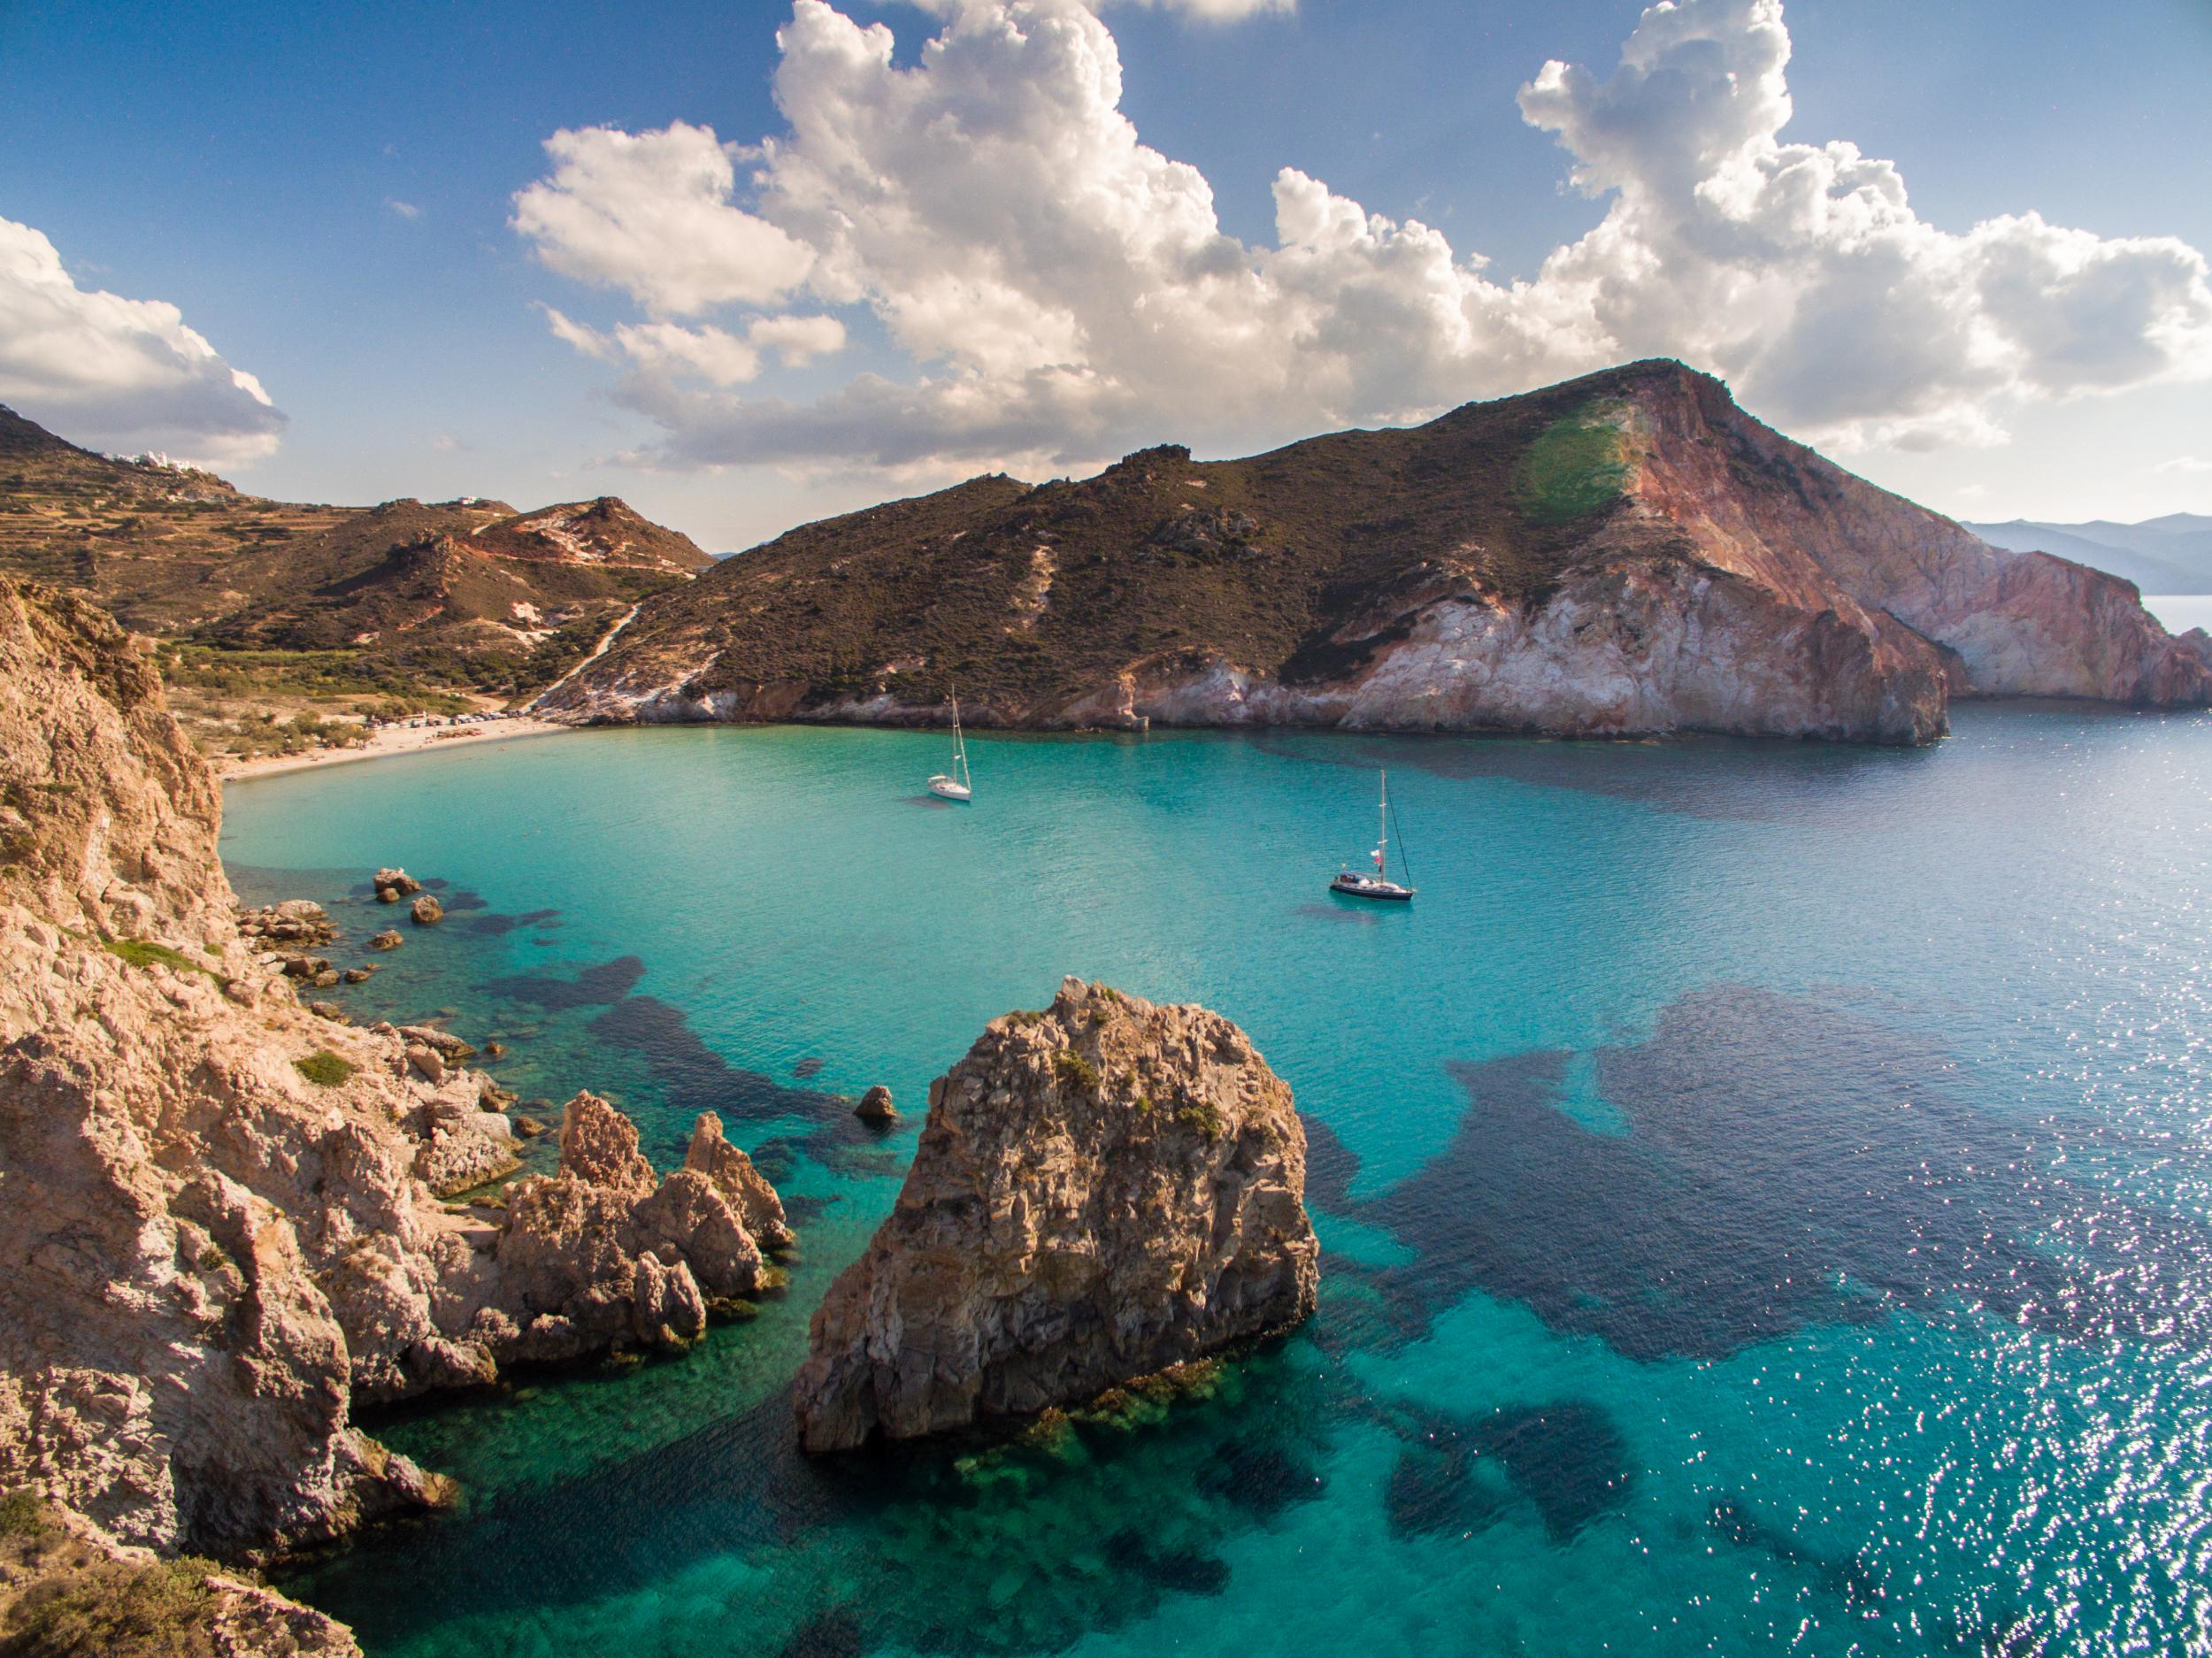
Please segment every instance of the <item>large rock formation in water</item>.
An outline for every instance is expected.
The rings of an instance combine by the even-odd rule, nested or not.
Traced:
[[[938,720],[952,688],[973,724],[1029,726],[1309,724],[1378,730],[1502,729],[1597,737],[1696,730],[1912,743],[1941,735],[1950,695],[2067,695],[2165,708],[2212,702],[2212,639],[2169,637],[2124,581],[2056,558],[1995,549],[1949,520],[1867,483],[1747,416],[1717,381],[1671,362],[1647,362],[1451,413],[1417,429],[1334,434],[1246,460],[1199,464],[1176,446],[1139,452],[1093,480],[1033,487],[1000,476],[803,527],[649,601],[610,649],[547,699],[552,711],[582,720]]]
[[[1306,1141],[1289,1093],[1235,1025],[1198,1006],[1155,1006],[1071,978],[1048,1011],[1002,1016],[930,1092],[930,1111],[901,1197],[861,1259],[839,1277],[815,1316],[795,1396],[804,1446],[816,1452],[857,1447],[875,1432],[902,1439],[1088,1399],[1108,1387],[1298,1323],[1314,1308],[1319,1250],[1303,1205]]]
[[[483,1109],[487,1080],[457,1066],[411,1062],[408,1034],[321,1021],[299,1005],[279,967],[240,938],[235,902],[215,855],[220,800],[206,766],[180,736],[147,658],[88,603],[0,580],[0,1488],[31,1485],[111,1542],[219,1553],[325,1539],[378,1512],[434,1500],[438,1484],[351,1426],[350,1403],[490,1380],[511,1359],[561,1359],[611,1345],[682,1343],[700,1332],[707,1303],[757,1284],[763,1232],[787,1239],[772,1190],[704,1119],[685,1171],[657,1180],[620,1114],[588,1094],[570,1105],[560,1173],[521,1183],[505,1210],[442,1203],[431,1186],[508,1162],[505,1119]]]

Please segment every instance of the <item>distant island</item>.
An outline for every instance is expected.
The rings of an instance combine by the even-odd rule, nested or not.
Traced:
[[[2016,518],[2003,523],[1969,522],[1962,526],[1993,545],[2016,551],[2041,551],[2133,581],[2142,593],[2166,595],[2212,595],[2212,516],[2183,512],[2125,525],[2103,519],[2067,525]]]

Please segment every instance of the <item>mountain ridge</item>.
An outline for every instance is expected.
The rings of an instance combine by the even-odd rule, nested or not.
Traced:
[[[266,741],[270,723],[287,715],[329,735],[347,731],[319,718],[324,711],[446,712],[530,694],[571,669],[638,600],[713,563],[688,537],[654,523],[611,495],[519,511],[504,502],[470,497],[433,503],[405,497],[366,508],[282,503],[249,495],[210,473],[95,454],[0,406],[0,572],[47,582],[88,595],[126,626],[159,640],[178,711],[208,746]]]
[[[1247,458],[1201,463],[1171,443],[1138,451],[1090,479],[1033,486],[995,476],[797,528],[645,603],[613,647],[544,698],[545,710],[571,720],[802,719],[933,723],[954,688],[977,724],[1017,726],[1280,724],[1625,736],[1690,729],[1914,743],[1940,736],[1952,694],[2079,695],[2158,706],[2212,702],[2212,642],[2170,640],[2124,582],[2063,561],[1995,550],[1952,521],[1854,476],[1740,411],[1718,381],[1670,360],[1647,360],[1448,413],[1418,427],[1324,434]]]

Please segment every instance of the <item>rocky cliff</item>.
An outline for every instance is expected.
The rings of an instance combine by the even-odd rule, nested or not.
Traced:
[[[710,1119],[702,1119],[687,1170],[657,1178],[621,1115],[588,1094],[569,1104],[558,1175],[519,1183],[501,1212],[440,1202],[429,1178],[500,1163],[507,1126],[473,1072],[411,1058],[407,1033],[335,1025],[301,1009],[279,968],[241,938],[234,902],[215,855],[219,801],[207,770],[169,718],[147,657],[91,604],[55,591],[0,583],[0,1487],[32,1486],[108,1543],[224,1553],[326,1539],[375,1514],[437,1500],[438,1483],[350,1425],[351,1402],[489,1380],[509,1361],[564,1358],[616,1344],[682,1344],[701,1333],[710,1303],[758,1282],[761,1237],[788,1238],[772,1191]]]
[[[1154,1006],[1071,978],[1047,1011],[1002,1017],[930,1091],[928,1117],[899,1201],[860,1260],[839,1277],[816,1314],[795,1394],[803,1442],[813,1452],[855,1447],[874,1433],[902,1439],[1089,1399],[1106,1388],[1300,1322],[1315,1306],[1318,1248],[1303,1206],[1306,1141],[1289,1093],[1235,1025],[1199,1007]]]
[[[1687,729],[1914,743],[1941,735],[1951,695],[2068,695],[2155,707],[2212,702],[2212,640],[2168,638],[2126,583],[2077,565],[1993,549],[1948,520],[1866,483],[1745,415],[1714,380],[1655,361],[1458,411],[1417,429],[1335,434],[1245,460],[1200,464],[1174,446],[1140,452],[1091,480],[1033,488],[1001,476],[802,528],[649,601],[611,649],[549,696],[549,710],[580,720],[936,720],[954,687],[976,724],[1025,726],[1310,724],[1365,729],[1501,729],[1607,737]]]

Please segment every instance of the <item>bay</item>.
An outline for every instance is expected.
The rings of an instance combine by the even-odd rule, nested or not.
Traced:
[[[290,1570],[284,1586],[353,1623],[371,1654],[987,1653],[1724,1651],[2193,1650],[2207,1626],[2203,1473],[2212,1455],[2212,1196],[2203,1153],[2212,1107],[2212,719],[2042,705],[1964,705],[1949,741],[1921,751],[1712,741],[1603,745],[1291,733],[970,738],[978,802],[956,808],[923,793],[948,746],[931,733],[785,727],[594,731],[233,785],[223,851],[242,894],[328,902],[352,952],[385,921],[365,878],[392,862],[438,881],[450,911],[346,994],[357,1017],[425,1016],[508,1043],[500,1079],[548,1102],[588,1085],[620,1101],[666,1167],[700,1109],[719,1110],[791,1200],[803,1238],[788,1292],[682,1359],[550,1375],[369,1420],[373,1432],[464,1484],[465,1507]],[[811,1464],[795,1452],[786,1393],[813,1305],[896,1194],[928,1085],[995,1015],[1045,1003],[1069,971],[1235,1017],[1295,1090],[1311,1133],[1310,1199],[1327,1252],[1320,1315],[1300,1334],[1228,1366],[1210,1393],[1079,1421],[1056,1433]],[[1376,768],[1387,765],[1419,898],[1386,910],[1330,896],[1327,877],[1371,844]],[[889,1084],[908,1122],[882,1140],[851,1123],[842,1097]]]

